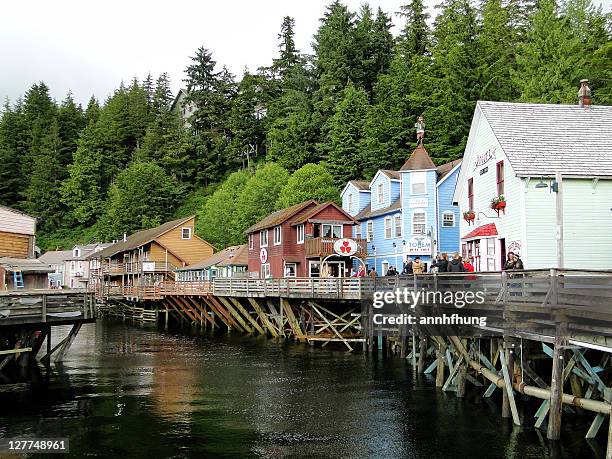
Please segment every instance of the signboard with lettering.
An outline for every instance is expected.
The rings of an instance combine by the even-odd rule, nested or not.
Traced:
[[[496,150],[494,147],[489,149],[484,153],[482,154],[477,156],[475,161],[474,170],[482,166],[490,161],[490,160],[495,159],[496,155]]]
[[[344,256],[351,256],[355,254],[358,250],[358,246],[356,241],[352,239],[348,238],[343,238],[335,241],[334,246],[334,252],[339,255]]]
[[[407,240],[405,245],[404,252],[407,255],[431,255],[432,245],[431,238],[424,236],[417,236],[411,238]]]
[[[428,199],[426,198],[414,198],[409,200],[409,207],[412,208],[423,208],[428,207]]]
[[[267,262],[268,256],[267,249],[265,248],[261,248],[260,251],[260,262],[263,264]]]
[[[142,265],[143,272],[154,272],[155,270],[155,262],[150,262],[143,262]]]

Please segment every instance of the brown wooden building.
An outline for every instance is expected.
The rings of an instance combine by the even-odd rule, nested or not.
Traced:
[[[0,257],[27,258],[34,258],[35,254],[35,241],[36,219],[24,213],[4,206],[0,206]]]
[[[195,227],[195,216],[192,216],[168,222],[154,228],[140,231],[131,235],[99,252],[93,254],[88,258],[100,260],[99,269],[92,270],[90,274],[92,278],[97,277],[100,282],[93,282],[100,285],[102,296],[138,296],[137,291],[139,287],[159,285],[166,280],[174,280],[176,269],[193,264],[209,257],[213,254],[214,250],[213,246],[196,235],[194,231]]]
[[[340,239],[352,237],[352,228],[357,221],[332,201],[321,204],[312,199],[273,213],[249,228],[245,232],[248,236],[248,269],[250,277],[268,278],[293,277],[319,277],[323,260],[327,258],[326,264],[329,268],[331,276],[340,277],[349,275],[352,261],[349,257],[334,256],[334,244]],[[366,244],[364,240],[355,240],[358,246],[357,256],[365,256]]]
[[[28,290],[45,289],[49,288],[49,283],[48,274],[53,272],[53,268],[37,259],[30,258],[28,259],[22,259],[7,257],[0,257],[0,291],[5,290]]]

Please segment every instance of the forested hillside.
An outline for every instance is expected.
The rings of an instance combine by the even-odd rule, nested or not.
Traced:
[[[477,4],[468,0],[442,0],[432,27],[421,0],[412,0],[399,13],[405,26],[395,37],[391,32],[393,15],[364,6],[355,13],[338,1],[329,4],[313,37],[314,54],[308,55],[295,48],[293,19],[287,16],[280,26],[277,57],[267,67],[245,72],[239,82],[205,46],[195,50],[184,73],[188,101],[198,108],[187,124],[170,108],[173,100],[167,73],[121,84],[105,102],[92,98],[86,108],[75,103],[70,93],[60,102],[53,100],[44,81],[33,85],[20,100],[5,102],[0,120],[0,203],[21,209],[39,218],[39,244],[43,249],[66,248],[77,242],[112,239],[174,217],[195,213],[199,214],[198,233],[219,248],[245,240],[241,231],[274,209],[310,198],[337,199],[342,186],[349,179],[371,178],[377,169],[398,169],[414,147],[414,122],[423,113],[426,125],[425,145],[437,164],[462,156],[476,100],[576,103],[579,79],[589,78],[595,104],[612,104],[612,54],[610,19],[587,0],[503,0],[484,0]]]

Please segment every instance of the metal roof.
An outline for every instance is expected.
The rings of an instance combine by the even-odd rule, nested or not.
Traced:
[[[421,170],[426,170],[435,169],[436,167],[424,146],[419,144],[412,153],[408,159],[400,169],[400,171]]]
[[[570,176],[579,176],[596,177],[612,176],[612,106],[588,106],[497,102],[479,101],[478,105],[489,124],[517,175],[526,176],[552,175],[558,172]]]
[[[201,270],[213,266],[248,266],[248,251],[245,244],[241,245],[228,247],[216,253],[202,261],[186,267],[175,270],[177,271],[184,271]]]
[[[49,264],[59,264],[64,262],[72,257],[72,250],[57,250],[55,251],[48,251],[43,254],[38,258],[42,263]]]
[[[248,234],[256,231],[261,230],[282,224],[284,222],[295,215],[302,210],[310,206],[317,206],[318,202],[312,199],[277,211],[270,214],[255,224],[245,230],[243,234]]]
[[[42,263],[39,259],[22,259],[7,257],[0,257],[0,266],[9,271],[36,272],[48,273],[55,271],[47,264]]]

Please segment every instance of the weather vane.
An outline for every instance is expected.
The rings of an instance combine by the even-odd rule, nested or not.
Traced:
[[[425,131],[425,126],[422,114],[421,116],[419,116],[416,123],[415,124],[417,140],[417,146],[423,144]]]

